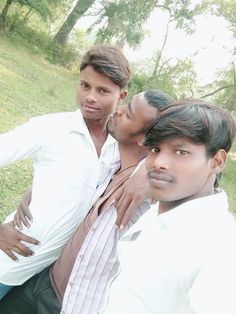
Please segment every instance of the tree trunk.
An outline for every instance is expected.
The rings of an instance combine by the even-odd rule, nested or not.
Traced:
[[[5,28],[6,18],[8,11],[13,2],[13,0],[7,0],[7,1],[4,8],[3,9],[0,15],[0,29],[3,28]]]
[[[84,15],[87,10],[92,6],[95,1],[96,0],[78,0],[76,4],[71,12],[67,17],[65,21],[53,39],[54,43],[58,43],[62,45],[67,41],[69,35],[79,18]]]

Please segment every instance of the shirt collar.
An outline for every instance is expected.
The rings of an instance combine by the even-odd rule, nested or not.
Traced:
[[[159,215],[159,217],[163,224],[168,228],[177,228],[181,225],[187,224],[189,228],[201,228],[201,226],[206,225],[210,223],[215,223],[224,219],[225,215],[228,211],[228,200],[227,196],[225,192],[219,189],[219,192],[214,194],[199,198],[189,201],[166,212]]]
[[[81,111],[78,108],[76,111],[72,112],[72,114],[69,126],[71,132],[87,133],[88,131],[88,129],[84,119],[83,118]]]
[[[78,109],[72,113],[71,121],[69,123],[69,127],[71,132],[78,132],[84,134],[89,134],[89,132],[86,123],[80,110],[81,109]],[[116,141],[109,133],[106,141],[104,145],[104,149],[108,146],[112,145],[117,142]]]

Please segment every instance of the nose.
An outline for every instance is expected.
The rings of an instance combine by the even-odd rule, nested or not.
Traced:
[[[85,96],[87,102],[97,102],[96,92],[94,90],[90,89],[87,94],[86,97]]]
[[[154,153],[150,161],[151,168],[154,170],[165,170],[169,169],[170,165],[170,157],[167,156],[167,154],[163,153],[164,152]]]

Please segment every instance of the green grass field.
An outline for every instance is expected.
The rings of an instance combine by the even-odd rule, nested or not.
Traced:
[[[50,112],[63,111],[70,111],[76,108],[75,92],[77,79],[77,75],[60,67],[50,64],[44,59],[38,55],[32,53],[17,42],[17,40],[2,38],[0,36],[0,132],[4,132],[25,121],[30,117]],[[2,221],[6,215],[15,209],[25,189],[30,185],[32,177],[32,163],[27,161],[18,163],[1,169],[0,174],[0,221]],[[230,155],[225,172],[223,176],[221,185],[229,195],[231,210],[236,215],[236,195],[235,191],[236,183],[236,143]]]
[[[39,115],[50,112],[65,111],[70,111],[76,108],[76,91],[77,75],[60,67],[50,64],[44,59],[38,55],[33,54],[19,44],[16,39],[12,40],[0,37],[0,132],[4,132],[27,120],[31,116]],[[20,199],[22,193],[30,184],[32,176],[32,163],[23,161],[1,169],[0,174],[0,222],[10,212],[15,209]]]

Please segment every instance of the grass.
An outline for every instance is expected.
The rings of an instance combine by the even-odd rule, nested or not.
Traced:
[[[0,132],[4,132],[27,120],[31,116],[39,115],[50,112],[69,111],[76,109],[76,93],[75,93],[77,78],[75,74],[60,67],[50,64],[44,59],[38,55],[31,52],[25,48],[15,39],[0,37]],[[0,222],[8,214],[15,209],[19,201],[24,190],[30,185],[32,177],[32,166],[31,162],[23,161],[1,169],[0,174]]]
[[[76,108],[75,88],[77,79],[75,74],[60,67],[50,64],[43,58],[24,47],[16,39],[0,37],[0,132],[4,132],[25,121],[30,117],[50,112],[65,111],[70,111]],[[32,177],[32,166],[31,162],[25,161],[1,169],[0,174],[0,223],[4,217],[15,209],[20,200],[22,194],[31,183]],[[236,145],[235,143],[232,152],[229,156],[227,165],[221,181],[221,185],[229,195],[230,207],[236,218],[236,196],[235,192],[236,180]]]

